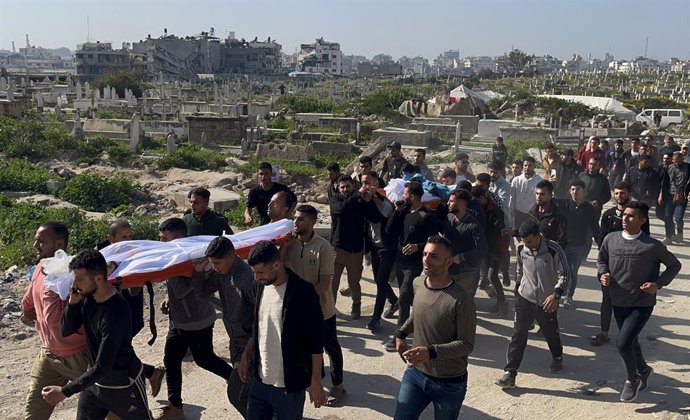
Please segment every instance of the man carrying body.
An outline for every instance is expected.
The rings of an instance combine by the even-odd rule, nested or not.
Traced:
[[[83,328],[86,336],[89,367],[84,374],[64,386],[56,385],[46,386],[42,391],[43,398],[48,404],[55,405],[76,393],[80,393],[76,418],[80,420],[93,419],[105,419],[108,412],[112,412],[122,419],[150,419],[142,366],[131,345],[131,323],[129,306],[111,283],[107,281],[107,265],[103,256],[96,250],[86,250],[77,255],[69,262],[69,269],[75,275],[69,299],[69,304],[62,316],[61,325],[61,336],[69,336],[76,333]]]
[[[30,373],[30,384],[26,399],[24,420],[48,420],[54,409],[53,405],[46,403],[41,396],[41,390],[48,385],[64,385],[82,375],[88,367],[88,360],[86,354],[86,340],[82,331],[63,338],[60,332],[60,320],[68,302],[62,300],[56,290],[52,290],[44,285],[46,275],[40,262],[34,268],[31,282],[22,300],[22,321],[29,325],[35,325],[42,346],[33,363]],[[52,258],[57,250],[66,250],[68,243],[68,229],[63,223],[51,222],[42,225],[36,230],[34,246],[38,252],[39,259]]]
[[[421,175],[427,180],[434,181],[435,177],[433,173],[429,168],[425,161],[426,154],[426,150],[422,148],[414,149],[413,160],[413,164],[417,166]]]
[[[678,259],[659,242],[641,231],[641,227],[648,219],[648,205],[638,202],[632,202],[627,205],[623,214],[623,231],[611,233],[603,240],[598,259],[598,271],[600,282],[604,287],[608,287],[614,314],[620,332],[617,341],[617,347],[625,365],[626,379],[620,399],[625,402],[634,401],[639,391],[647,388],[649,377],[653,370],[646,362],[642,354],[638,336],[651,316],[656,300],[656,293],[662,286],[667,286],[680,271],[681,265]],[[667,268],[660,274],[660,263]]]
[[[387,147],[390,151],[390,155],[384,159],[383,165],[381,170],[380,177],[386,182],[394,178],[402,178],[402,167],[409,162],[404,156],[401,151],[401,144],[396,141],[392,141]]]
[[[631,186],[626,182],[622,182],[614,186],[613,198],[617,205],[605,211],[602,215],[600,225],[600,236],[603,240],[609,233],[623,231],[623,213],[630,200]],[[591,337],[590,343],[594,346],[600,346],[609,342],[609,331],[612,315],[612,307],[608,287],[601,286],[602,292],[602,301],[600,311],[600,321],[601,331],[595,335]],[[648,235],[651,233],[648,220],[642,225],[641,230]]]
[[[251,249],[248,262],[254,273],[255,280],[259,285],[254,315],[253,333],[243,353],[239,368],[240,377],[246,384],[251,380],[247,418],[251,420],[270,420],[275,416],[279,419],[301,419],[305,400],[305,391],[308,387],[310,399],[316,408],[322,407],[326,399],[321,382],[323,343],[323,314],[320,308],[319,297],[312,285],[281,264],[279,250],[268,241],[259,241]]]
[[[272,178],[273,174],[273,168],[271,164],[267,162],[261,162],[258,167],[258,172],[259,184],[249,190],[247,201],[247,207],[244,215],[246,225],[251,225],[255,223],[252,213],[255,207],[258,213],[258,222],[262,225],[269,223],[270,219],[268,215],[268,206],[271,199],[278,191],[285,191],[293,197],[293,203],[297,201],[296,197],[292,191],[284,184],[277,182],[273,182]]]
[[[247,408],[249,387],[240,380],[238,366],[243,353],[251,336],[254,317],[254,309],[256,301],[257,286],[253,281],[253,274],[249,265],[236,254],[233,243],[226,237],[217,237],[210,242],[205,252],[205,256],[209,261],[202,261],[195,266],[195,271],[192,280],[192,286],[200,296],[210,296],[217,291],[219,293],[223,317],[223,323],[230,339],[229,346],[231,362],[233,367],[230,372],[223,367],[219,376],[225,377],[228,381],[227,391],[230,402],[243,417],[247,418]],[[212,272],[205,271],[208,262],[213,268]]]
[[[430,236],[438,233],[438,222],[434,215],[425,208],[421,201],[424,191],[420,183],[412,181],[405,185],[402,200],[396,201],[395,206],[395,211],[389,220],[387,229],[393,234],[399,238],[398,245],[396,273],[399,289],[399,301],[400,309],[397,326],[402,326],[409,316],[414,293],[412,285],[413,280],[422,273],[422,257],[423,245]],[[383,345],[387,351],[395,351],[395,341],[393,337]]]
[[[280,251],[282,260],[286,267],[295,272],[295,274],[313,285],[319,297],[323,318],[323,337],[324,349],[330,360],[332,388],[329,392],[329,397],[326,402],[326,406],[339,406],[345,393],[343,385],[343,353],[337,338],[336,321],[336,312],[331,285],[334,263],[334,253],[333,248],[329,242],[314,232],[314,227],[317,219],[318,211],[311,205],[302,205],[297,208],[294,223],[296,237],[281,246]]]
[[[169,405],[162,407],[156,415],[157,420],[179,419],[184,418],[182,399],[182,362],[189,349],[198,366],[227,380],[230,376],[231,367],[214,353],[213,344],[213,328],[216,318],[216,313],[212,306],[208,295],[204,296],[196,290],[191,279],[177,276],[169,278],[166,282],[167,297],[161,302],[160,308],[162,313],[169,316],[169,329],[164,348],[164,361]],[[187,229],[183,220],[178,218],[171,218],[163,222],[159,228],[159,240],[166,242],[185,237]]]
[[[517,284],[515,290],[516,299],[515,306],[515,322],[513,335],[507,351],[507,362],[504,375],[495,382],[504,389],[515,387],[515,377],[522,361],[528,338],[528,331],[536,319],[548,344],[552,357],[552,362],[549,368],[550,373],[559,373],[562,369],[562,356],[563,350],[560,338],[557,316],[557,309],[562,296],[568,288],[569,275],[567,260],[564,252],[556,242],[544,238],[536,221],[530,220],[521,225],[518,233],[522,240],[522,244],[518,246],[517,265]]]
[[[423,252],[423,264],[425,277],[414,280],[414,310],[412,316],[401,326],[396,334],[396,349],[408,367],[405,371],[398,396],[394,420],[418,419],[428,403],[433,402],[436,418],[451,419],[457,418],[467,390],[467,370],[468,358],[474,347],[476,324],[476,314],[473,299],[449,275],[448,270],[453,261],[452,246],[448,240],[436,234],[428,239]],[[414,332],[413,347],[408,349],[406,337]]]
[[[206,188],[198,187],[191,190],[188,194],[188,199],[190,206],[189,212],[184,215],[183,219],[187,227],[187,236],[208,235],[219,236],[225,234],[235,234],[228,223],[228,219],[209,208],[210,193]]]

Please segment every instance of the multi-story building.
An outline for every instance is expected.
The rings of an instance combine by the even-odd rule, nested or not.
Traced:
[[[488,69],[493,71],[497,71],[497,62],[494,57],[486,56],[476,56],[474,57],[466,57],[463,63],[465,68],[472,69],[475,73],[485,69]]]
[[[397,76],[402,75],[402,66],[397,63],[390,63],[376,64],[373,62],[363,62],[358,64],[358,75],[363,77],[380,76]]]
[[[132,59],[131,54],[124,43],[122,49],[114,50],[111,43],[107,42],[88,42],[77,46],[77,51],[75,55],[77,73],[80,78],[85,80],[94,79],[112,70],[132,70]]]
[[[327,42],[322,38],[318,38],[315,43],[307,44],[301,44],[298,59],[300,71],[311,73],[329,75],[343,75],[342,57],[342,53],[340,49],[340,44],[335,42]]]
[[[413,76],[426,77],[431,75],[431,68],[427,59],[419,56],[411,58],[404,56],[397,61],[401,66],[403,74],[407,76]]]
[[[343,75],[348,76],[357,76],[358,72],[359,65],[368,61],[365,56],[357,55],[344,55],[342,58],[342,69]]]

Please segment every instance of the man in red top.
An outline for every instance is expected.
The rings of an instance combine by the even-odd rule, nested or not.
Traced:
[[[82,375],[87,369],[86,340],[82,329],[78,332],[67,337],[61,337],[60,320],[68,301],[61,299],[58,294],[44,286],[45,273],[40,262],[34,270],[31,282],[22,300],[23,322],[36,326],[41,343],[41,348],[33,364],[30,375],[31,379],[26,401],[24,418],[34,420],[49,419],[55,407],[45,402],[41,394],[43,387],[51,385],[65,385],[69,381]],[[37,250],[39,259],[50,258],[60,249],[66,250],[68,241],[68,229],[63,223],[51,222],[40,226],[36,232],[34,246]]]
[[[588,139],[588,143],[583,146],[578,153],[577,158],[578,163],[582,168],[586,168],[590,159],[594,157],[598,158],[600,163],[601,163],[600,168],[606,168],[606,157],[604,151],[599,147],[600,141],[598,137],[592,136]]]

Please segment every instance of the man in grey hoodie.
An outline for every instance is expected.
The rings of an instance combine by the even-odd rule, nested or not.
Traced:
[[[566,256],[562,248],[554,241],[547,239],[541,234],[537,220],[528,220],[521,225],[518,232],[522,242],[517,249],[517,276],[514,332],[507,353],[507,363],[504,369],[504,375],[495,382],[503,389],[515,388],[515,378],[523,357],[527,342],[529,329],[536,319],[547,342],[553,359],[548,371],[555,373],[562,371],[562,355],[563,351],[558,328],[557,311],[561,297],[568,291],[570,277],[569,268]]]
[[[169,316],[169,331],[165,341],[164,360],[169,405],[159,408],[155,414],[156,420],[184,418],[182,399],[182,362],[189,349],[196,364],[200,367],[228,380],[233,368],[213,352],[213,328],[216,318],[216,313],[212,306],[208,295],[203,295],[195,290],[191,278],[181,277],[171,277],[166,282],[167,296],[161,304],[160,308],[163,313]],[[186,236],[187,226],[181,218],[172,218],[163,222],[159,228],[159,237],[161,241],[166,242]]]
[[[663,244],[642,231],[641,227],[648,219],[649,206],[642,202],[629,202],[623,213],[623,231],[613,232],[606,236],[600,248],[598,260],[599,281],[608,290],[619,331],[617,346],[626,368],[626,380],[619,400],[626,402],[634,401],[639,391],[647,388],[647,381],[653,370],[647,365],[640,348],[638,337],[652,313],[656,300],[656,293],[660,288],[669,284],[681,269],[681,263]],[[660,274],[660,264],[667,268]]]

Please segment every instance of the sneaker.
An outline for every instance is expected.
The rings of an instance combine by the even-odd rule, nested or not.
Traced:
[[[515,388],[515,376],[511,374],[512,373],[506,371],[503,376],[495,381],[495,384],[499,386],[503,389],[511,389]]]
[[[372,319],[367,323],[366,328],[369,330],[373,333],[374,333],[379,330],[381,321],[379,320],[381,319]]]
[[[563,306],[564,309],[568,309],[572,308],[573,304],[573,299],[570,297],[565,297],[564,301]]]
[[[667,246],[672,244],[672,238],[666,237],[668,238],[665,238],[662,242],[662,244],[667,245]],[[622,396],[621,399],[622,401]]]
[[[681,232],[676,235],[676,240],[677,242],[682,244],[684,241],[684,236],[683,232]]]
[[[647,369],[643,372],[639,373],[641,385],[639,389],[642,391],[646,390],[648,385],[648,380],[652,373],[653,373],[653,369],[651,366],[647,366]]]
[[[165,368],[156,367],[152,376],[148,379],[151,390],[151,396],[156,397],[159,393],[161,388],[162,382],[165,377]]]
[[[351,290],[348,288],[344,288],[339,290],[340,295],[346,297],[350,297],[351,295]]]
[[[398,303],[396,303],[389,305],[389,306],[386,310],[383,315],[384,318],[389,319],[394,318],[396,313],[399,309],[400,307]]]
[[[183,407],[176,407],[172,405],[161,407],[153,410],[153,418],[156,420],[179,420],[184,419],[184,412]]]
[[[506,301],[505,301],[498,304],[498,311],[497,316],[500,318],[507,318],[510,310],[510,306],[508,302]]]
[[[610,338],[606,335],[600,332],[594,336],[591,337],[590,342],[591,345],[596,347],[601,346],[610,342]]]
[[[361,315],[361,303],[354,303],[352,304],[351,313],[351,319],[356,320],[360,319]]]
[[[551,363],[549,367],[549,371],[552,373],[558,373],[562,371],[563,367],[563,360],[562,356],[560,357],[553,358]]]
[[[386,342],[385,342],[383,346],[384,346],[385,350],[389,352],[395,352],[397,351],[396,342],[394,337],[393,337]]]
[[[494,298],[496,297],[496,293],[492,285],[488,285],[484,290],[487,294],[489,298]]]
[[[637,397],[642,384],[641,379],[636,379],[631,381],[630,380],[626,380],[620,397],[620,401],[626,402],[630,402],[634,401]]]
[[[511,283],[510,281],[510,277],[508,276],[503,276],[503,280],[502,282],[503,286],[508,287],[509,287]]]

